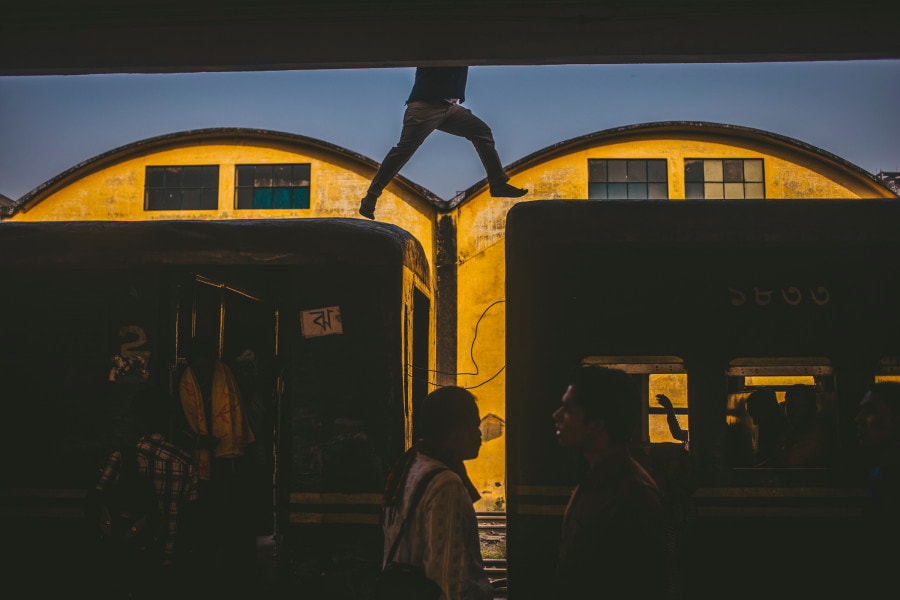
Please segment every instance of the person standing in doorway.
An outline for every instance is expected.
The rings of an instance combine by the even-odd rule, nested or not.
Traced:
[[[464,101],[468,67],[421,67],[416,70],[415,83],[408,99],[399,142],[388,153],[373,179],[360,205],[359,214],[373,220],[377,201],[383,190],[431,133],[437,129],[472,141],[486,171],[491,195],[495,197],[522,197],[529,191],[511,185],[498,156],[490,127],[461,105]]]

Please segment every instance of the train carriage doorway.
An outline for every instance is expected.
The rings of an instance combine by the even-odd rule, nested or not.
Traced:
[[[201,477],[200,544],[205,546],[210,568],[234,578],[252,577],[259,542],[271,537],[274,532],[274,437],[278,311],[273,292],[258,272],[252,277],[232,268],[226,273],[205,271],[180,278],[175,285],[174,327],[174,358],[170,365],[172,393],[181,409],[176,418],[176,436],[181,436],[186,447],[194,447]],[[202,404],[203,420],[190,410],[190,396],[197,392]],[[217,443],[206,435],[219,438]]]

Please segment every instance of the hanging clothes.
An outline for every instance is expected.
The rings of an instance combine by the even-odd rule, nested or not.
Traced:
[[[234,458],[243,455],[247,445],[254,442],[255,438],[247,420],[243,415],[239,388],[231,369],[221,360],[217,360],[214,371],[212,389],[212,435],[220,440],[215,450],[215,458]]]
[[[207,422],[206,413],[203,401],[201,388],[196,376],[191,368],[187,367],[183,373],[179,385],[179,393],[184,413],[188,423],[197,437],[207,436],[209,432]],[[211,462],[210,451],[198,446],[192,454],[197,465],[200,479],[207,481],[211,479]]]

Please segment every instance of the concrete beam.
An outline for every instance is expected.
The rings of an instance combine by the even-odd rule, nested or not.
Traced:
[[[900,4],[889,5],[873,0],[840,1],[830,0],[553,0],[457,0],[452,2],[332,0],[328,1],[270,0],[145,0],[135,3],[112,0],[34,0],[5,8],[0,21],[0,71],[1,75],[124,72],[172,72],[380,67],[454,64],[487,65],[597,63],[821,60],[900,57],[900,35],[896,34]]]

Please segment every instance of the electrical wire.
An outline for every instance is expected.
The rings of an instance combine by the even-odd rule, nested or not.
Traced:
[[[475,372],[459,372],[453,373],[429,369],[412,365],[408,365],[412,371],[416,370],[439,374],[457,376],[461,375],[476,376],[480,374],[480,370],[474,357],[474,349],[478,334],[478,328],[481,322],[491,308],[499,304],[505,303],[505,300],[499,300],[492,303],[486,307],[476,322],[472,343],[470,347],[470,359],[475,368]],[[505,368],[505,364],[496,373],[486,380],[476,385],[462,388],[468,390],[480,387],[490,382],[502,373]],[[415,381],[424,382],[436,387],[440,387],[438,384],[428,379],[422,379],[416,378],[412,372],[407,374]]]

